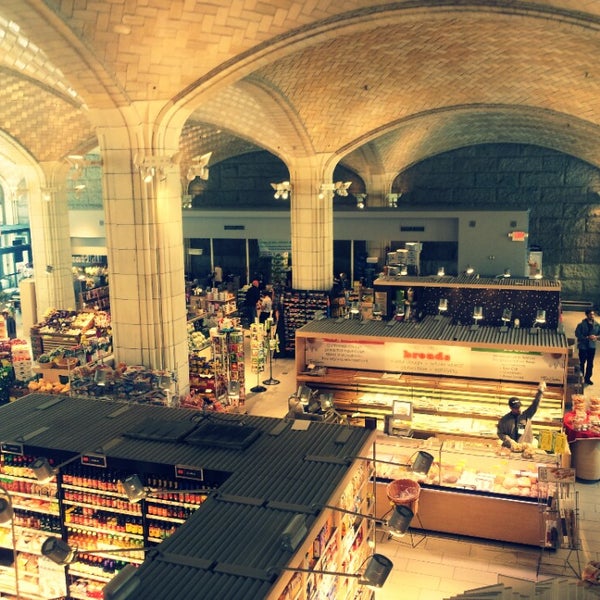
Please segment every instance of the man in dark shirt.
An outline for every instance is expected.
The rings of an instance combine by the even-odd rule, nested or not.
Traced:
[[[16,327],[16,322],[14,318],[7,309],[2,312],[2,315],[5,321],[7,337],[11,339],[15,339],[17,334]]]
[[[257,316],[257,304],[260,299],[260,292],[259,281],[256,279],[254,279],[250,287],[246,292],[245,297],[246,315],[250,325],[254,322]]]
[[[502,446],[511,448],[519,441],[525,430],[528,420],[532,419],[537,410],[543,394],[546,388],[545,382],[541,382],[538,387],[538,391],[531,405],[523,411],[521,411],[521,403],[519,399],[515,397],[511,397],[508,402],[510,408],[510,412],[506,414],[498,421],[497,428],[497,435],[502,441]]]
[[[575,335],[577,342],[581,374],[584,378],[584,385],[593,385],[591,378],[592,376],[596,345],[597,340],[600,335],[600,325],[595,320],[595,312],[591,309],[585,311],[586,318],[581,321],[577,326],[575,330]]]

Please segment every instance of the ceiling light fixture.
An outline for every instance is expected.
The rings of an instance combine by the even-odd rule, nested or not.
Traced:
[[[351,186],[352,182],[343,182],[339,181],[334,183],[321,183],[319,190],[319,199],[324,199],[327,192],[329,196],[335,195],[334,194],[339,196],[344,197],[348,196],[348,188]]]
[[[192,158],[192,162],[189,168],[187,173],[187,177],[188,181],[193,181],[197,177],[203,180],[209,180],[209,171],[208,164],[212,155],[212,151],[202,155],[196,156]]]
[[[291,192],[291,185],[289,181],[285,181],[278,183],[270,183],[271,187],[275,190],[274,197],[275,199],[279,199],[288,200],[290,196]]]
[[[344,197],[348,196],[348,189],[351,185],[352,182],[341,182],[339,181],[334,183],[334,192],[339,196]]]
[[[399,198],[400,198],[402,194],[400,193],[388,193],[386,199],[387,199],[387,203],[390,208],[397,208]]]
[[[161,181],[166,180],[167,170],[178,162],[180,153],[178,152],[171,156],[165,156],[153,155],[145,156],[137,152],[134,158],[134,166],[139,172],[144,182],[148,184],[154,181],[155,176],[158,174]]]

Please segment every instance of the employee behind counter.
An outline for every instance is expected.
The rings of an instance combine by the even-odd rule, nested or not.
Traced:
[[[543,394],[546,389],[546,383],[542,381],[538,387],[538,391],[531,405],[526,409],[521,412],[521,401],[515,397],[511,397],[508,402],[511,411],[501,417],[497,425],[497,434],[502,442],[502,446],[509,448],[516,448],[517,443],[527,443],[531,442],[531,425],[530,421],[536,413]]]

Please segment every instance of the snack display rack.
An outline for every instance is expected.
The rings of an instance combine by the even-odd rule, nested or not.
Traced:
[[[19,598],[23,600],[37,600],[66,597],[79,600],[88,600],[101,597],[103,586],[128,564],[140,564],[144,557],[144,549],[159,543],[173,533],[202,503],[207,495],[200,493],[185,494],[185,490],[195,488],[191,482],[169,479],[160,474],[151,474],[143,477],[146,484],[173,491],[171,495],[150,496],[142,503],[133,503],[129,501],[119,480],[124,474],[115,470],[73,463],[48,483],[40,484],[29,467],[35,457],[9,454],[3,449],[0,482],[11,495],[14,511],[18,568]],[[41,544],[49,536],[63,537],[69,545],[82,549],[74,562],[66,566],[58,565],[41,554]],[[14,595],[16,586],[14,568],[0,577],[0,594]],[[3,525],[0,529],[0,548],[12,549],[10,528]],[[137,548],[141,549],[125,553],[111,552],[111,549]],[[95,552],[87,555],[83,549]]]

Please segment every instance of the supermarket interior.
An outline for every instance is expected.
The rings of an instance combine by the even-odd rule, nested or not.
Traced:
[[[377,408],[374,419],[369,406],[357,407],[344,404],[348,387],[335,380],[335,368],[320,367],[318,336],[330,341],[331,334],[327,328],[333,328],[346,344],[364,346],[371,326],[391,329],[395,321],[343,318],[324,318],[320,313],[296,333],[296,356],[279,353],[276,324],[271,321],[243,326],[232,311],[228,316],[207,320],[214,329],[205,336],[192,327],[190,335],[197,347],[191,354],[191,372],[195,360],[198,364],[197,373],[200,380],[196,394],[191,394],[181,402],[188,409],[230,414],[235,418],[245,415],[258,418],[267,417],[288,420],[309,418],[309,422],[322,421],[344,429],[349,426],[365,431],[375,427],[377,437],[375,446],[379,460],[399,458],[397,444],[408,443],[409,450],[419,448],[434,452],[436,469],[438,453],[443,458],[455,451],[461,456],[453,468],[461,472],[459,481],[442,479],[443,483],[453,482],[452,489],[485,490],[484,494],[493,497],[498,490],[489,486],[498,481],[498,464],[503,463],[501,471],[512,476],[511,490],[501,489],[501,495],[509,494],[510,499],[501,507],[471,505],[444,498],[437,501],[424,493],[436,479],[420,479],[423,490],[410,527],[400,536],[392,535],[386,527],[386,514],[391,505],[389,497],[376,492],[373,514],[378,517],[374,531],[375,552],[389,558],[394,565],[384,586],[376,591],[376,599],[408,598],[418,600],[440,600],[462,597],[463,593],[473,597],[504,597],[507,589],[526,598],[546,592],[561,598],[571,597],[584,598],[597,596],[596,588],[580,581],[583,570],[600,558],[600,504],[598,500],[600,473],[596,474],[598,465],[582,462],[582,469],[592,469],[592,474],[576,478],[571,466],[573,459],[569,451],[578,441],[573,441],[564,448],[568,456],[560,458],[558,462],[547,462],[546,453],[534,454],[525,470],[510,460],[520,453],[509,456],[499,454],[500,440],[493,441],[496,419],[506,412],[508,398],[516,389],[523,406],[527,406],[538,391],[536,381],[505,389],[485,380],[470,379],[471,384],[479,382],[484,385],[475,388],[478,401],[485,401],[483,389],[494,388],[490,414],[482,432],[475,432],[475,420],[459,421],[456,426],[442,418],[439,433],[425,433],[429,426],[418,420],[419,407],[431,391],[416,390],[421,396],[417,399],[412,388],[413,407],[412,422],[402,422],[400,432],[389,428],[391,420],[378,418]],[[43,392],[43,407],[47,404],[48,394],[93,396],[92,388],[101,389],[106,395],[99,399],[110,400],[109,388],[119,398],[118,386],[99,388],[98,371],[113,371],[109,341],[105,346],[101,335],[87,350],[88,354],[85,359],[78,353],[55,352],[52,369],[39,362],[40,352],[48,350],[52,334],[35,332],[42,340],[29,341],[18,311],[16,311],[17,340],[22,339],[39,360],[32,362],[32,370],[40,376],[26,392]],[[573,411],[575,401],[592,408],[595,402],[594,385],[582,385],[573,366],[577,363],[574,336],[575,327],[583,318],[583,308],[562,311],[558,318],[558,328],[567,345],[562,366],[567,382],[565,399],[558,402],[560,424],[563,412]],[[542,532],[550,503],[548,490],[543,492],[541,482],[535,482],[540,473],[533,471],[541,465],[550,465],[570,474],[569,483],[563,484],[564,504],[573,514],[575,529],[558,542]],[[221,400],[207,401],[212,392],[202,380],[209,381],[208,387],[214,386],[214,359],[223,352],[216,345],[223,343],[223,334],[227,339],[238,336],[233,342],[242,361],[244,373],[235,372]],[[475,438],[486,438],[487,451],[497,463],[490,469],[496,477],[475,471],[467,478],[469,445],[469,426],[473,429]],[[335,389],[344,391],[338,396],[333,393],[333,408],[320,406],[310,415],[294,413],[305,386],[312,390],[311,397],[324,398],[319,392],[331,390],[331,380]],[[557,423],[555,411],[557,388],[549,383],[546,403],[543,395],[539,412],[550,410],[550,422]],[[402,461],[394,467],[374,467],[377,480],[388,481],[415,474],[395,470]],[[533,334],[526,329],[527,344],[555,344],[550,336],[556,332],[540,331]],[[528,512],[514,512],[507,504],[514,503],[514,495],[528,495]],[[83,588],[81,582],[71,593],[73,598],[92,598],[94,586]],[[168,386],[161,386],[159,373],[159,385],[150,393],[151,403],[156,403],[156,394],[163,395]],[[471,326],[459,325],[473,337],[481,334]],[[266,337],[257,356],[257,333]],[[137,401],[133,393],[128,401],[146,403],[148,394]],[[438,328],[444,317],[433,322],[436,335],[440,339]],[[520,479],[530,487],[514,489]],[[427,336],[427,318],[419,326]],[[405,384],[410,387],[419,385],[409,377]],[[11,398],[10,405],[25,402],[20,398]],[[454,524],[452,515],[456,512],[462,514]],[[6,425],[0,431],[5,436],[11,425]],[[368,354],[362,354],[360,360],[372,360]],[[402,373],[387,373],[391,377],[402,377]],[[191,301],[194,310],[200,310],[197,302]],[[346,339],[344,329],[349,327],[350,337]],[[391,398],[400,398],[394,388]],[[560,426],[551,436],[560,436]],[[78,357],[86,361],[78,367]],[[453,403],[442,395],[442,402]],[[312,411],[307,405],[301,412]],[[456,330],[451,341],[456,344]],[[349,372],[345,370],[342,379],[347,378]],[[39,343],[47,347],[34,349]],[[536,443],[543,438],[536,434]],[[288,589],[281,597],[288,598]],[[549,456],[557,456],[553,450]],[[393,348],[383,349],[390,353]],[[316,358],[317,366],[311,364]],[[90,543],[84,539],[83,546]]]
[[[1,0],[0,5],[0,561],[0,600],[411,600],[600,598],[600,359],[595,355],[600,323],[600,102],[600,2],[577,0],[275,0]]]

